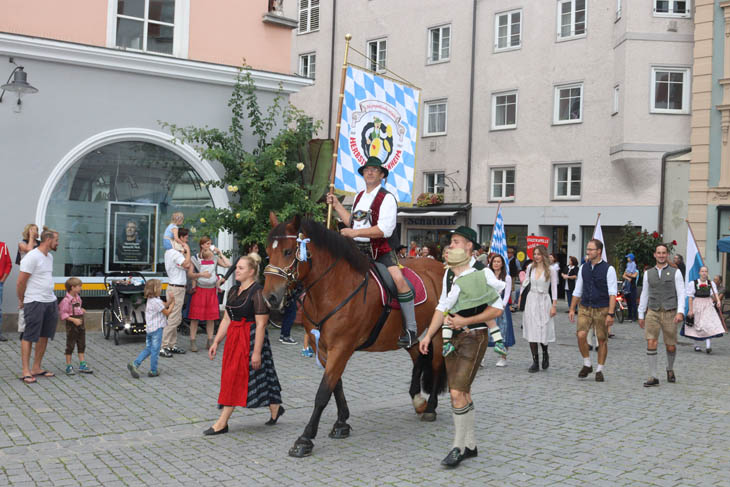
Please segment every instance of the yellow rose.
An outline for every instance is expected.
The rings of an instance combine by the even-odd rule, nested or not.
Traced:
[[[201,217],[199,221],[204,224],[206,223],[206,219],[202,217]]]
[[[305,167],[304,163],[301,162],[297,164],[296,167],[300,172],[303,171],[304,167]]]
[[[240,215],[241,217],[240,213],[236,213],[235,216],[237,219],[240,219]]]
[[[197,231],[198,230],[194,227],[191,227],[190,230],[191,233],[196,233]]]
[[[235,190],[232,188],[235,188],[231,185],[229,185],[227,189],[228,189],[229,192],[233,192]]]

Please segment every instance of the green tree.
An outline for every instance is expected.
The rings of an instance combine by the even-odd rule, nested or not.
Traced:
[[[333,144],[332,140],[310,140],[321,124],[290,104],[283,105],[281,93],[277,94],[272,104],[264,112],[260,106],[254,83],[248,68],[240,70],[228,104],[232,114],[230,126],[227,131],[208,127],[182,127],[169,123],[160,123],[177,139],[194,147],[203,159],[220,163],[225,171],[220,181],[204,181],[207,186],[225,188],[229,196],[229,206],[225,208],[211,208],[201,211],[198,220],[189,224],[194,233],[214,235],[223,230],[233,234],[241,250],[250,243],[264,242],[270,229],[268,216],[270,211],[275,212],[281,221],[296,215],[306,215],[313,218],[322,218],[325,206],[321,201],[327,189]],[[249,152],[244,146],[245,127],[249,128],[256,142],[255,148]]]
[[[616,243],[615,247],[617,255],[621,256],[621,263],[618,270],[619,277],[622,275],[626,266],[626,260],[624,256],[632,252],[635,256],[638,269],[642,272],[645,265],[651,266],[655,264],[655,260],[653,256],[657,245],[663,243],[667,245],[670,253],[671,253],[677,241],[667,242],[663,240],[662,235],[655,231],[650,233],[646,230],[640,231],[629,221],[623,228],[621,237]]]

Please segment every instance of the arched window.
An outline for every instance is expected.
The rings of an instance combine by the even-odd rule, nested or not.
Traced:
[[[161,276],[164,271],[163,234],[174,212],[184,212],[186,227],[194,226],[202,209],[214,206],[212,197],[201,177],[191,165],[178,154],[160,145],[146,141],[125,140],[96,147],[75,162],[61,175],[50,194],[45,214],[45,225],[60,232],[60,243],[54,257],[54,276],[71,276],[86,277],[103,276],[104,272],[118,270],[134,270]],[[196,240],[196,235],[190,237],[191,248]]]

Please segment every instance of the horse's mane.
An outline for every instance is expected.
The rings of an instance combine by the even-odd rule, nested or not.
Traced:
[[[365,274],[369,268],[369,262],[366,256],[358,248],[352,239],[345,238],[337,232],[328,229],[323,225],[313,220],[307,219],[301,220],[300,230],[310,238],[312,243],[328,252],[333,258],[340,258],[351,265],[358,273]],[[287,235],[286,223],[281,223],[271,230],[268,237],[268,244],[271,244],[275,237],[281,237]]]

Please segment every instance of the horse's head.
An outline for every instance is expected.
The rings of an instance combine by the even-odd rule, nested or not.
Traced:
[[[293,220],[287,223],[280,223],[272,211],[269,216],[272,228],[268,238],[267,247],[267,254],[269,258],[269,263],[264,270],[265,280],[263,292],[269,308],[282,310],[285,306],[290,293],[305,276],[309,269],[309,265],[302,264],[302,260],[307,260],[306,256],[301,255],[302,246],[301,241],[307,237],[300,231],[300,219],[297,215]]]

